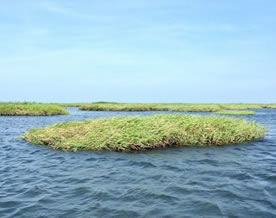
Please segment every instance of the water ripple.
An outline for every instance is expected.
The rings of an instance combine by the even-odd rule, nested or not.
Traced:
[[[47,147],[29,144],[17,138],[29,128],[45,126],[60,122],[72,120],[94,119],[100,117],[142,115],[150,115],[156,113],[170,113],[165,112],[83,112],[70,108],[71,114],[67,116],[41,117],[0,117],[0,217],[199,217],[276,217],[276,110],[256,110],[258,115],[244,118],[254,120],[267,126],[269,130],[266,139],[240,146],[234,145],[220,147],[192,148],[179,148],[163,149],[132,154],[109,152],[103,153],[85,152],[69,153],[53,150]]]

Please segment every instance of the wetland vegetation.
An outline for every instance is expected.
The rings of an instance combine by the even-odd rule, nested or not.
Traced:
[[[231,110],[224,110],[216,112],[217,114],[226,115],[254,115],[257,113],[254,111],[247,111]]]
[[[64,115],[68,114],[68,112],[64,107],[57,105],[52,104],[32,103],[0,103],[0,116],[43,116],[60,115]]]
[[[243,143],[263,138],[266,131],[264,127],[253,122],[249,122],[243,119],[233,119],[224,117],[210,116],[178,115],[154,115],[152,116],[121,117],[109,118],[103,118],[94,120],[67,122],[44,128],[32,129],[23,135],[23,139],[34,144],[38,144],[47,145],[55,149],[60,149],[70,151],[86,150],[87,151],[122,151],[124,152],[145,150],[157,148],[191,146],[208,146],[210,145],[219,146],[227,144],[236,144]]]
[[[82,104],[77,105],[81,110],[92,111],[168,111],[191,112],[214,112],[226,110],[243,110],[254,109],[271,108],[276,109],[276,104],[195,104],[173,103],[151,103],[153,104],[147,103],[113,103],[105,102],[101,103],[97,102],[98,103]]]

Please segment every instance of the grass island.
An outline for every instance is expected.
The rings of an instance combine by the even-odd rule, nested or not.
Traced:
[[[64,107],[57,105],[52,104],[32,103],[0,103],[0,116],[43,116],[60,115],[64,115],[68,114],[68,112]]]
[[[118,151],[125,152],[147,150],[157,148],[172,147],[195,146],[219,146],[227,144],[239,144],[263,138],[267,129],[255,123],[247,121],[243,119],[236,119],[223,117],[211,116],[179,115],[153,115],[151,116],[121,117],[105,118],[94,120],[67,122],[43,128],[36,129],[32,129],[25,133],[22,138],[31,143],[36,144],[46,145],[56,149],[61,149],[67,151]]]

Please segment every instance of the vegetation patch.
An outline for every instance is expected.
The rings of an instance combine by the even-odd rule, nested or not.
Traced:
[[[276,104],[266,104],[268,105],[263,105],[262,109],[263,108],[274,109],[276,109]]]
[[[60,115],[64,115],[68,114],[68,111],[62,107],[57,105],[51,104],[30,103],[29,103],[0,103],[0,116],[41,116]]]
[[[276,109],[276,104],[194,104],[174,103],[170,103],[166,104],[166,103],[155,104],[131,103],[122,103],[100,102],[95,103],[85,104],[78,104],[80,110],[91,111],[168,111],[191,112],[215,112],[223,110],[239,110],[258,109],[267,108]]]
[[[51,126],[46,128],[32,129],[23,135],[23,139],[34,144],[38,144],[47,145],[55,149],[60,149],[70,151],[86,150],[87,151],[122,151],[126,152],[168,147],[199,146],[206,146],[210,145],[219,146],[227,144],[236,144],[248,142],[254,140],[263,138],[266,131],[265,128],[253,122],[249,122],[243,119],[237,119],[213,116],[171,115],[154,115],[152,116],[122,117],[108,118],[93,120],[73,122],[68,122]]]
[[[215,112],[218,114],[227,115],[254,115],[257,113],[253,111],[246,111],[230,110],[224,110],[222,111]]]
[[[198,112],[213,112],[221,110],[221,106],[214,104],[145,104],[139,103],[135,104],[121,103],[93,103],[91,104],[84,104],[80,106],[80,110],[93,111],[167,111]]]

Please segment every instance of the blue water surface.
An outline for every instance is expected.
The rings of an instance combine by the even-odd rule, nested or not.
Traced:
[[[241,145],[230,145],[221,147],[191,148],[174,148],[135,153],[127,153],[105,152],[101,153],[89,152],[77,152],[73,153],[54,150],[47,147],[30,144],[18,138],[27,130],[34,127],[40,127],[71,120],[78,120],[93,119],[101,117],[120,116],[147,115],[173,112],[88,112],[80,111],[75,108],[70,108],[70,115],[64,116],[42,117],[0,117],[0,217],[145,217],[276,217],[276,110],[256,110],[257,116],[241,116],[246,119],[253,120],[268,127],[269,131],[264,140]],[[200,113],[205,115],[210,113]]]

